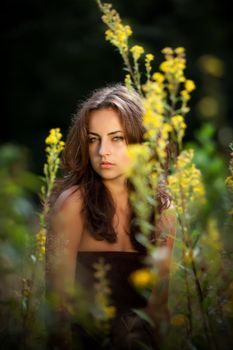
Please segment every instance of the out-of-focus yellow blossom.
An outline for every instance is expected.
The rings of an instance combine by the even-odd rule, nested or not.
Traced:
[[[129,175],[131,173],[133,168],[138,164],[141,164],[142,161],[143,163],[149,161],[151,154],[150,148],[145,144],[132,144],[128,146],[128,154],[131,160],[131,167],[129,171]]]
[[[45,251],[46,234],[46,231],[43,227],[36,235],[36,242],[37,250],[37,254],[39,261],[42,261],[44,257]]]
[[[126,88],[127,86],[128,90],[132,89],[133,87],[132,82],[132,78],[131,80],[130,74],[126,74],[125,79],[125,83],[124,81]]]
[[[145,64],[147,79],[148,81],[150,78],[150,74],[152,69],[151,65],[151,61],[154,59],[154,55],[149,53],[150,54],[146,54],[145,59]]]
[[[116,307],[111,305],[107,306],[104,307],[104,312],[106,315],[108,319],[114,318],[116,314]]]
[[[146,54],[146,57],[145,57],[148,62],[152,62],[150,61],[154,60],[154,55],[150,53]]]
[[[163,114],[165,109],[165,101],[166,91],[165,93],[163,84],[151,81],[148,81],[147,83],[143,85],[143,90],[145,91],[146,97],[144,100],[144,108],[146,112],[151,110],[154,113]]]
[[[156,273],[150,269],[148,268],[143,268],[133,272],[130,276],[130,280],[133,285],[138,288],[145,288],[151,286],[157,282],[158,281],[158,277]]]
[[[108,264],[104,262],[106,261],[102,258],[99,258],[99,259],[93,266],[95,270],[94,276],[96,281],[94,286],[95,292],[95,303],[99,310],[98,317],[97,315],[99,322],[100,320],[100,326],[103,326],[102,322],[104,322],[106,327],[105,330],[108,331],[108,319],[113,318],[116,312],[114,305],[111,305],[110,302],[111,289],[109,285],[109,281],[107,273],[111,268],[112,267]]]
[[[200,68],[206,73],[213,76],[214,77],[219,78],[223,76],[225,72],[225,65],[224,61],[217,57],[212,55],[204,55],[200,57],[198,61]]]
[[[160,114],[153,112],[153,110],[147,110],[143,116],[143,120],[145,127],[149,130],[154,129],[158,134],[159,128],[161,128],[163,121],[163,116]]]
[[[184,57],[176,56],[174,56],[172,51],[171,50],[171,54],[169,50],[169,54],[165,54],[165,61],[161,63],[160,68],[161,71],[165,73],[166,78],[171,87],[178,85],[177,84],[185,81],[184,72],[185,67],[186,69],[186,62]]]
[[[156,150],[158,158],[160,162],[160,163],[164,163],[166,159],[167,154],[166,153],[166,148],[169,138],[169,134],[172,130],[172,129],[171,125],[167,123],[163,123],[160,129],[160,132],[158,140],[156,146]]]
[[[163,83],[165,79],[164,75],[159,72],[155,72],[152,76],[152,79],[156,81],[158,83]]]
[[[62,140],[61,142],[62,136],[62,135],[60,131],[60,128],[53,128],[55,129],[51,129],[50,132],[49,136],[46,138],[45,143],[50,146],[46,147],[47,157],[52,157],[52,154],[59,154],[64,148],[65,143]]]
[[[22,284],[22,288],[21,292],[23,297],[27,299],[28,298],[30,297],[32,291],[31,288],[32,287],[31,284],[31,280],[27,278],[24,278],[21,280]]]
[[[165,56],[166,59],[168,59],[173,56],[173,49],[170,47],[166,47],[161,50],[161,51]]]
[[[184,47],[179,47],[175,48],[174,52],[178,55],[180,55],[185,54],[185,50]]]
[[[170,189],[173,196],[174,201],[178,210],[178,213],[183,214],[190,209],[190,206],[193,202],[201,204],[205,204],[205,191],[200,170],[196,168],[195,164],[193,162],[193,157],[194,153],[192,149],[188,149],[181,152],[177,159],[175,166],[174,173],[168,176],[168,186]]]
[[[216,254],[219,253],[219,257],[223,246],[220,235],[217,222],[215,218],[209,218],[207,223],[206,230],[206,234],[202,236],[201,241],[205,247],[209,247],[214,253],[216,261],[216,265],[214,266],[217,266],[217,260],[218,258]]]
[[[144,48],[142,46],[136,45],[134,46],[129,50],[133,53],[132,54],[134,59],[136,62],[141,56],[144,52]]]
[[[220,108],[220,104],[219,100],[214,97],[210,96],[203,96],[199,101],[197,105],[198,110],[202,115],[205,118],[213,118],[219,114]]]
[[[188,101],[190,99],[190,95],[187,90],[182,90],[181,93],[180,93],[183,100]]]
[[[193,257],[193,251],[191,249],[187,248],[186,248],[183,256],[183,260],[186,264],[186,266],[192,263]]]
[[[232,188],[233,188],[233,180],[232,176],[228,176],[225,181],[227,185],[228,186]]]
[[[177,137],[178,143],[181,144],[181,142],[184,136],[185,130],[187,126],[184,121],[184,117],[181,115],[176,115],[171,118],[171,124],[173,127],[176,133]]]
[[[195,90],[196,87],[194,82],[192,80],[188,79],[187,79],[184,84],[185,85],[185,89],[189,92],[193,92],[191,91]]]
[[[170,320],[171,325],[176,326],[178,327],[183,326],[188,323],[188,319],[186,315],[182,314],[177,314],[171,317],[171,322]]]

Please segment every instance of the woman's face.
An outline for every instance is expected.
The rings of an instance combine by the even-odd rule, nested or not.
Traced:
[[[126,136],[122,126],[117,112],[109,107],[104,109],[96,110],[91,112],[89,120],[88,132],[89,146],[89,156],[93,168],[104,180],[113,180],[119,178],[124,177],[129,165],[130,161],[127,150]]]

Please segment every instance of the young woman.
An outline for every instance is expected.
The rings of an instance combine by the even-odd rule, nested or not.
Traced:
[[[107,276],[111,291],[111,301],[116,310],[116,314],[111,323],[109,349],[137,349],[136,344],[143,342],[150,349],[157,348],[151,329],[133,313],[132,309],[139,308],[145,310],[151,316],[155,307],[162,310],[166,310],[167,298],[169,265],[175,232],[175,216],[165,214],[171,203],[170,198],[162,189],[156,194],[161,215],[152,235],[152,240],[158,245],[160,233],[168,233],[167,239],[163,243],[168,250],[167,260],[161,269],[161,275],[166,283],[162,296],[158,297],[157,292],[153,291],[149,300],[145,300],[133,287],[129,280],[132,272],[141,268],[144,264],[145,249],[136,239],[137,226],[134,219],[135,215],[129,200],[129,192],[133,188],[126,174],[130,164],[127,148],[129,144],[142,142],[144,130],[142,123],[143,110],[141,98],[135,91],[128,91],[121,83],[94,91],[87,100],[83,102],[74,118],[67,137],[65,149],[63,153],[62,162],[65,175],[62,179],[58,181],[51,199],[51,211],[49,217],[46,256],[46,272],[47,294],[55,296],[56,304],[55,308],[64,317],[71,313],[66,306],[78,285],[82,286],[90,297],[94,297],[95,275],[94,265],[102,257],[105,263],[111,266]],[[77,333],[83,341],[83,349],[96,344],[94,338],[86,334],[84,327],[73,327],[73,334]],[[79,300],[77,304],[81,304],[83,300]]]

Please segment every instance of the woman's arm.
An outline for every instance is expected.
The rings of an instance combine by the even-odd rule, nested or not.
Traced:
[[[68,189],[62,193],[55,204],[49,225],[46,243],[46,296],[52,320],[52,327],[50,336],[50,344],[51,348],[58,347],[58,349],[69,349],[69,344],[70,340],[69,333],[69,324],[70,316],[68,311],[72,298],[74,290],[76,263],[77,254],[83,230],[83,222],[81,214],[82,202],[79,189]]]
[[[81,197],[80,192],[78,189],[74,192],[70,193],[70,189],[62,193],[55,204],[55,209],[50,221],[50,225],[47,236],[46,245],[46,287],[48,292],[55,292],[62,295],[65,292],[69,292],[74,287],[74,283],[76,264],[76,257],[83,229],[83,221],[81,215]]]

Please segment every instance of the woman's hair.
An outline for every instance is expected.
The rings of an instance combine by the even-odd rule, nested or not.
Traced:
[[[67,138],[65,148],[62,155],[61,164],[64,171],[64,178],[57,180],[53,193],[50,199],[50,207],[53,208],[57,198],[63,191],[75,185],[81,190],[83,201],[82,215],[83,214],[85,228],[98,240],[105,240],[111,243],[116,242],[117,236],[112,224],[115,211],[113,200],[111,194],[102,181],[102,179],[93,169],[89,159],[88,128],[90,115],[92,111],[107,108],[111,108],[117,112],[126,136],[126,140],[129,144],[142,142],[145,130],[142,122],[143,112],[143,107],[142,100],[136,91],[128,89],[121,84],[117,84],[95,90],[85,102],[81,103],[76,114],[74,114]],[[169,197],[163,189],[157,195],[159,202],[159,208],[162,209],[168,206]],[[135,225],[135,215],[133,212],[131,220],[130,235],[133,241],[135,229],[138,231]],[[128,179],[129,189],[133,190],[133,186]]]

